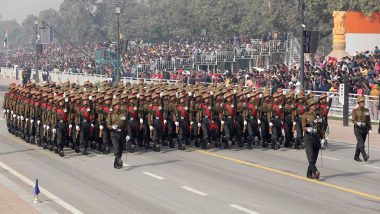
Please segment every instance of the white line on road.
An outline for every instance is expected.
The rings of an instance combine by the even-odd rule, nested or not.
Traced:
[[[377,167],[369,165],[363,165],[370,168],[374,168],[380,170],[380,167]]]
[[[325,156],[322,156],[322,158],[331,159],[332,160],[339,161],[340,159],[333,158]]]
[[[128,167],[130,167],[132,165],[124,164],[123,165],[123,166]]]
[[[163,180],[166,179],[162,177],[149,172],[143,172],[143,174],[150,176],[159,180]]]
[[[207,196],[208,194],[205,193],[194,189],[186,186],[181,186],[181,188],[196,194],[203,196]]]
[[[252,211],[248,209],[235,204],[230,204],[229,206],[241,211],[246,213],[253,214],[259,214],[259,213]]]
[[[54,201],[70,212],[74,214],[82,214],[82,212],[69,204],[61,199],[44,188],[40,186],[39,187],[39,188],[42,194],[43,194],[49,198],[53,201]],[[32,187],[34,187],[35,183],[23,175],[13,169],[4,163],[0,161],[0,166],[12,174],[17,177],[25,183]]]
[[[0,118],[0,120],[4,120],[6,119]]]

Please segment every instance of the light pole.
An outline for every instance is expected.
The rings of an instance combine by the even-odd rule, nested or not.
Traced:
[[[35,49],[36,53],[35,62],[35,69],[36,71],[35,76],[36,74],[35,78],[35,82],[38,83],[39,81],[39,71],[38,66],[39,68],[38,64],[39,60],[38,51],[38,28],[39,22],[37,18],[36,17],[34,21],[35,29]]]
[[[119,82],[120,74],[120,22],[119,18],[121,11],[121,7],[118,5],[117,4],[115,8],[115,12],[117,19],[117,64],[116,75],[114,75],[114,82],[118,83]]]
[[[300,47],[301,45],[300,52],[300,89],[303,90],[305,89],[304,78],[304,51],[305,53],[304,46],[304,39],[305,41],[304,34],[304,29],[305,27],[304,22],[305,16],[304,18],[304,13],[305,5],[304,0],[299,0],[300,6],[300,14],[301,24],[300,28],[301,38]]]

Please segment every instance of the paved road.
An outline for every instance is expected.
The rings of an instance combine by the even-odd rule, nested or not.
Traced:
[[[111,213],[278,213],[380,213],[380,149],[370,150],[371,160],[367,163],[358,163],[353,161],[353,149],[351,144],[339,143],[331,143],[328,150],[324,151],[323,167],[318,161],[318,166],[322,174],[321,182],[305,179],[306,160],[304,151],[284,149],[277,151],[258,149],[250,150],[211,150],[207,151],[189,150],[184,152],[164,148],[161,153],[147,152],[139,152],[129,155],[127,165],[121,170],[113,170],[113,156],[93,153],[86,157],[68,151],[63,159],[49,152],[24,142],[7,133],[4,121],[0,121],[0,175],[14,182],[25,191],[30,192],[30,202],[33,198],[33,188],[26,183],[38,178],[42,189],[41,204],[34,206],[43,213]]]

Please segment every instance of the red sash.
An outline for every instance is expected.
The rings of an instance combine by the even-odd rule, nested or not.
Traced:
[[[231,117],[232,116],[234,115],[234,111],[232,107],[228,104],[225,104],[225,106],[229,112]]]
[[[67,116],[65,112],[64,113],[63,109],[58,109],[57,112],[61,117],[62,119],[63,117],[63,120],[66,124],[67,120]]]
[[[300,104],[297,105],[298,113],[299,115],[303,115],[305,112],[304,106]]]
[[[132,106],[131,105],[128,109],[128,110],[131,114],[135,122],[136,121],[137,123],[137,115]]]
[[[274,104],[272,104],[272,108],[274,109],[275,114],[280,117],[282,116],[282,114],[281,110],[278,105]],[[276,116],[276,115],[273,115],[275,116]]]
[[[187,116],[187,113],[185,109],[180,105],[177,106],[177,107],[180,112],[181,110],[181,116],[185,118],[186,120]]]
[[[251,115],[255,117],[257,116],[257,111],[254,105],[250,103],[248,103],[248,107],[251,111]]]
[[[84,118],[82,119],[86,119],[89,123],[91,123],[90,119],[90,115],[88,111],[87,112],[87,108],[81,108],[81,112],[82,112]]]
[[[322,111],[323,116],[327,116],[329,111],[329,109],[327,109],[327,105],[323,104],[321,104],[320,107]]]
[[[162,126],[162,130],[165,130],[166,127],[164,123],[163,125],[163,118],[162,111],[158,109],[160,108],[157,106],[152,106],[152,108],[155,113],[155,117],[159,117],[159,119],[161,123]]]

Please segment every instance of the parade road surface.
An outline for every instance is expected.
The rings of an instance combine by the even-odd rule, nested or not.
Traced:
[[[370,149],[371,160],[367,162],[358,163],[353,160],[354,148],[352,144],[341,142],[330,142],[327,150],[323,151],[323,163],[319,157],[317,166],[321,172],[321,181],[312,180],[305,178],[307,165],[305,150],[280,149],[276,151],[268,149],[256,148],[252,150],[242,149],[223,150],[211,149],[206,151],[189,148],[185,152],[163,147],[162,151],[158,153],[150,151],[138,151],[133,154],[128,154],[128,161],[123,155],[124,165],[122,170],[113,169],[113,156],[92,152],[86,157],[67,149],[63,158],[51,152],[27,143],[7,133],[5,121],[0,120],[0,183],[15,193],[38,212],[45,213],[204,213],[316,213],[380,213],[380,149]],[[35,179],[39,179],[41,194],[40,203],[32,204]]]

